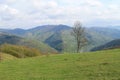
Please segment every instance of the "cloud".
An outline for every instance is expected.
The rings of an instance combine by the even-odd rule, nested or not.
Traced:
[[[117,24],[116,21],[117,23],[120,19],[120,5],[117,3],[120,3],[120,2],[113,2],[115,3],[108,1],[94,0],[3,0],[1,1],[0,2],[0,22],[1,20],[0,26],[8,26],[13,28],[14,27],[21,27],[27,28],[39,25],[46,24],[63,24],[72,25],[74,21],[78,20],[82,21],[82,23],[86,25],[86,24],[94,25],[98,25],[98,22],[100,22],[99,25],[103,23],[103,21],[107,23],[105,24],[102,25],[106,25],[109,24],[113,25]],[[108,21],[109,23],[106,22]],[[109,2],[109,5],[108,3]],[[87,25],[88,26],[90,25]]]

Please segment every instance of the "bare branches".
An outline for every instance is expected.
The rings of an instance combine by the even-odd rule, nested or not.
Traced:
[[[87,41],[86,37],[85,36],[85,29],[82,25],[81,22],[77,21],[74,23],[74,27],[72,29],[72,33],[71,31],[72,36],[74,36],[77,43],[77,51],[78,53],[83,46],[84,46]]]

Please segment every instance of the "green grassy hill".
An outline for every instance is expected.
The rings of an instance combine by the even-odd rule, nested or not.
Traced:
[[[12,60],[0,62],[0,79],[3,80],[120,80],[120,49],[115,49],[117,50],[109,50],[97,52],[90,53],[72,54],[66,54],[50,55],[39,57],[28,58],[22,59]]]

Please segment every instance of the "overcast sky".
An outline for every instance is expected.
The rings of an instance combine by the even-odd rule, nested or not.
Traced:
[[[111,26],[120,25],[120,0],[0,0],[0,28],[29,28],[41,25],[54,24],[64,24],[72,26],[74,22],[79,20],[80,21],[86,26],[106,26],[113,25]]]

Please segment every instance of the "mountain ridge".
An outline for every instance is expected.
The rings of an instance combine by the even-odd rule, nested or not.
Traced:
[[[47,53],[52,52],[50,53],[54,52],[52,53],[57,53],[57,51],[43,43],[39,41],[39,42],[35,40],[33,40],[25,39],[24,37],[20,37],[15,35],[4,33],[0,33],[0,45],[7,43],[7,44],[18,45],[27,46],[27,47],[39,49],[40,51],[44,53]]]
[[[10,31],[7,33],[12,34],[24,37],[24,38],[31,39],[43,42],[44,43],[57,50],[58,51],[63,52],[70,51],[74,52],[75,50],[76,44],[73,36],[71,36],[71,33],[72,27],[65,25],[62,24],[58,25],[47,25],[39,26],[29,29],[26,30],[20,29],[14,29],[14,30],[10,32]],[[111,28],[97,27],[89,27],[91,28],[85,27],[86,31],[86,35],[89,41],[87,47],[86,45],[83,51],[88,51],[95,47],[102,45],[106,43],[115,39],[119,39],[120,37],[120,30],[118,29]],[[22,30],[23,32],[23,34],[19,33],[19,31],[21,31]],[[17,31],[18,31],[18,33],[16,33]]]
[[[92,51],[105,50],[109,49],[113,49],[120,48],[120,39],[115,39],[117,40],[113,40],[103,45],[96,47],[90,50]]]

